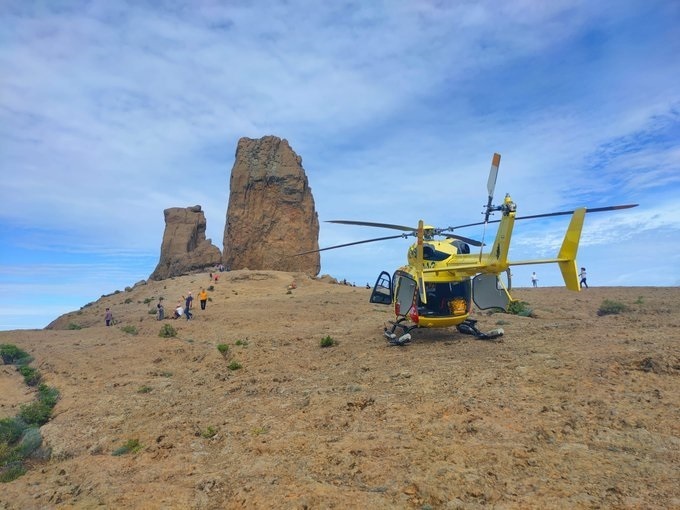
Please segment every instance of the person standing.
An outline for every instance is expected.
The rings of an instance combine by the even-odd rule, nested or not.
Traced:
[[[107,307],[105,311],[105,322],[107,327],[112,325],[113,321],[113,316],[111,311],[110,308]]]
[[[581,271],[579,275],[580,279],[580,287],[583,288],[583,287],[588,288],[588,285],[586,279],[587,278],[586,271],[585,267],[581,267]]]
[[[184,312],[186,316],[187,321],[188,320],[192,319],[192,314],[190,311],[193,299],[192,294],[193,293],[189,292],[185,300],[185,308]]]
[[[157,320],[159,320],[159,321],[164,319],[164,308],[161,302],[159,301],[157,305]]]
[[[533,288],[537,287],[538,278],[535,272],[533,272],[531,276],[531,280]]]
[[[201,290],[199,294],[199,298],[201,309],[201,310],[205,310],[206,308],[207,300],[208,298],[207,293],[204,288],[201,288]]]

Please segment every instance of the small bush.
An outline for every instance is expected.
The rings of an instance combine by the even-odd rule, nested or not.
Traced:
[[[81,330],[82,328],[82,326],[78,324],[74,323],[69,323],[67,327],[68,330]]]
[[[228,369],[234,371],[242,368],[242,366],[239,362],[235,361],[233,361],[228,365]]]
[[[118,456],[129,453],[136,453],[140,451],[143,447],[140,443],[138,439],[129,439],[124,445],[118,448],[112,452],[112,456]]]
[[[218,351],[222,354],[223,357],[226,357],[228,355],[229,347],[227,344],[221,343],[222,344],[218,344],[217,347]]]
[[[136,392],[142,394],[149,393],[153,390],[152,389],[151,387],[147,385],[142,385]]]
[[[235,342],[235,345],[240,346],[248,346],[249,344],[248,340],[240,340],[240,339]]]
[[[25,458],[31,455],[35,450],[39,448],[42,442],[42,438],[38,427],[30,427],[25,430],[20,442],[16,447],[16,451],[19,457]]]
[[[510,302],[508,306],[507,313],[525,317],[533,317],[533,309],[529,308],[528,303],[523,301],[516,300]]]
[[[334,346],[336,343],[334,339],[330,336],[326,336],[320,340],[320,347],[325,348]]]
[[[124,300],[124,304],[131,304],[133,301],[133,299],[129,297]],[[126,292],[128,291],[128,288],[125,288]]]
[[[597,316],[601,316],[615,314],[619,314],[628,310],[628,307],[622,303],[613,300],[605,299],[600,306],[597,312]]]
[[[13,481],[21,476],[26,473],[26,469],[24,467],[21,462],[11,462],[6,465],[0,466],[0,483],[5,483]]]
[[[211,438],[215,436],[218,432],[214,427],[210,426],[208,426],[205,430],[201,431],[201,436],[204,438]]]
[[[153,301],[153,298],[145,298],[143,302],[144,304],[148,304]]]
[[[56,404],[59,396],[59,392],[56,388],[41,384],[38,389],[38,400],[46,405],[53,408]]]
[[[119,329],[126,334],[134,335],[138,335],[138,331],[136,327],[132,325],[125,325],[127,326],[123,326]]]
[[[214,291],[214,287],[213,285],[209,285],[211,286],[207,287],[207,291]]]
[[[13,443],[19,440],[26,426],[22,421],[15,417],[13,418],[6,418],[0,419],[0,443]]]
[[[2,359],[4,364],[27,364],[31,358],[29,354],[16,346],[11,344],[0,344],[0,356]]]
[[[27,365],[23,365],[18,368],[18,370],[24,378],[24,382],[29,386],[37,386],[41,379],[41,375],[38,370]]]
[[[19,417],[25,422],[30,425],[34,425],[41,426],[48,422],[51,415],[52,407],[41,401],[37,401],[28,404],[22,405],[20,409]]]
[[[643,296],[639,296],[635,302],[634,303],[639,305],[644,303],[644,299]]]
[[[172,337],[176,337],[177,333],[175,329],[172,325],[168,324],[164,324],[160,329],[159,333],[159,337],[168,338]]]

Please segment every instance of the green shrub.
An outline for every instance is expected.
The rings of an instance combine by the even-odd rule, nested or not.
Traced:
[[[145,298],[143,302],[144,304],[148,304],[153,301],[153,298]]]
[[[600,306],[597,312],[597,316],[601,316],[615,314],[619,314],[628,310],[628,307],[622,303],[613,300],[605,299]]]
[[[242,366],[239,362],[235,361],[233,361],[228,365],[228,369],[234,371],[242,368]]]
[[[118,448],[112,452],[112,456],[118,456],[129,453],[136,453],[140,451],[143,447],[140,443],[138,439],[129,439],[124,445]]]
[[[142,394],[149,393],[153,390],[152,389],[151,387],[147,385],[142,385],[136,392]]]
[[[82,329],[82,326],[75,323],[69,323],[67,327],[68,330],[78,330]]]
[[[332,337],[328,335],[320,340],[320,347],[325,348],[335,346],[336,342]]]
[[[533,310],[529,307],[527,302],[516,300],[509,302],[507,310],[508,313],[520,316],[527,317],[533,317]]]
[[[25,458],[31,455],[35,450],[39,448],[42,442],[42,438],[38,427],[30,427],[25,430],[20,442],[19,443],[16,448],[16,452],[19,457]]]
[[[31,358],[29,354],[14,345],[10,344],[0,344],[0,356],[2,359],[4,364],[27,364]]]
[[[240,346],[248,346],[249,344],[248,340],[240,340],[240,339],[235,342],[235,345]]]
[[[138,331],[136,327],[132,325],[125,325],[127,326],[123,326],[119,329],[126,334],[134,335],[138,335]]]
[[[21,462],[15,461],[17,462],[11,462],[6,465],[0,465],[0,483],[5,483],[13,481],[21,476],[26,473],[26,469],[24,467]]]
[[[221,343],[222,344],[218,344],[217,347],[218,351],[222,354],[223,357],[226,357],[228,355],[229,347],[227,344]]]
[[[131,304],[133,301],[133,299],[129,297],[124,300],[124,304]],[[129,288],[125,288],[126,292],[127,292]]]
[[[41,375],[38,370],[27,365],[23,365],[18,368],[18,370],[24,378],[24,382],[29,386],[35,386],[39,383],[41,379]]]
[[[214,287],[213,285],[209,285],[211,286],[207,287],[207,291],[214,291]]]
[[[177,333],[175,329],[172,325],[168,324],[164,324],[160,329],[159,333],[159,337],[168,338],[172,337],[176,337]]]
[[[15,417],[11,418],[6,418],[0,419],[0,443],[6,443],[10,444],[19,440],[26,426],[22,421]]]
[[[41,384],[38,389],[38,400],[46,405],[53,408],[56,404],[59,396],[59,392],[56,388]]]
[[[23,421],[30,425],[36,425],[41,426],[48,422],[51,415],[52,407],[41,400],[27,404],[21,406],[19,416]]]
[[[218,432],[214,427],[210,426],[208,426],[205,430],[201,431],[201,436],[204,438],[210,438],[215,436]]]

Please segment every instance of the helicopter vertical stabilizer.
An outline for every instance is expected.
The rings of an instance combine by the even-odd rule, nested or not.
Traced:
[[[581,234],[586,212],[586,208],[580,208],[575,210],[567,230],[560,250],[557,257],[560,270],[566,287],[570,290],[579,291],[580,289],[579,280],[577,270],[576,258]]]

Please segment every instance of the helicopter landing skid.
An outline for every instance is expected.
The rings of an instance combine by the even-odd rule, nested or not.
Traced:
[[[412,338],[410,332],[411,330],[416,328],[418,326],[402,324],[407,320],[404,317],[395,321],[389,321],[392,325],[391,329],[385,327],[384,332],[384,336],[388,339],[390,346],[403,346],[409,343]],[[398,337],[395,332],[398,328],[402,328],[402,335]]]
[[[484,333],[476,327],[477,319],[466,319],[465,321],[457,326],[457,328],[460,333],[467,334],[475,336],[478,340],[495,340],[500,337],[503,336],[504,332],[502,328],[495,329],[488,332]]]

